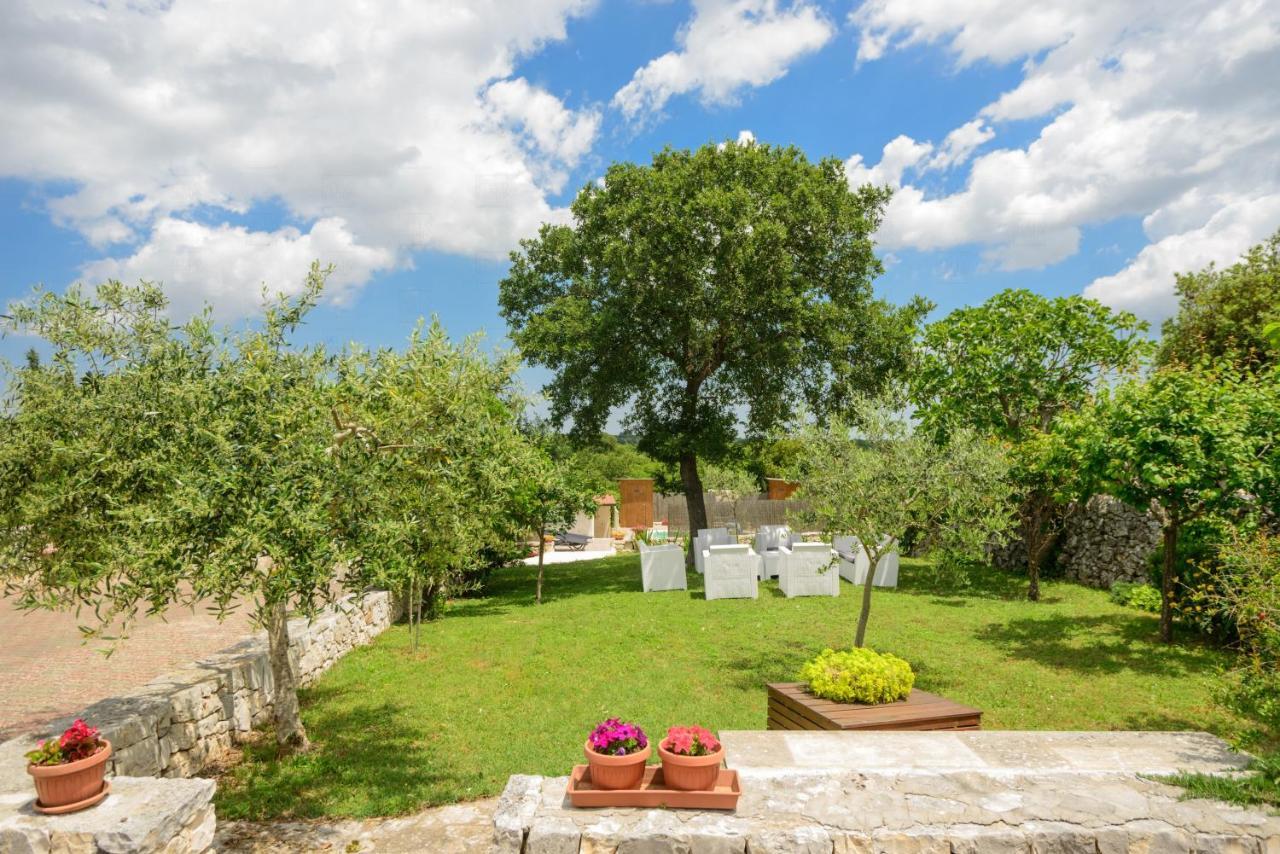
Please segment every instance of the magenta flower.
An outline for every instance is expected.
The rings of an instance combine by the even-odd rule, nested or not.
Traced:
[[[598,753],[623,756],[637,752],[648,746],[648,741],[641,727],[629,722],[623,722],[617,718],[610,718],[597,725],[589,735],[588,742],[592,750]]]

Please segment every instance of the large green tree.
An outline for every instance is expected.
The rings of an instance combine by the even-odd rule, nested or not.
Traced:
[[[798,518],[832,537],[852,535],[864,546],[870,562],[862,592],[854,645],[863,646],[870,614],[875,568],[882,557],[897,549],[902,538],[913,528],[930,531],[934,545],[954,557],[980,558],[986,545],[1001,536],[1009,526],[1007,460],[998,443],[967,428],[956,429],[941,442],[915,429],[888,402],[871,400],[859,407],[859,427],[854,429],[837,419],[822,427],[812,425],[803,435],[805,449],[801,464],[791,473],[800,480]]]
[[[976,306],[959,309],[927,327],[919,364],[912,377],[912,397],[923,427],[941,438],[958,427],[968,427],[1012,445],[1019,525],[1027,552],[1028,598],[1038,600],[1040,567],[1057,539],[1068,508],[1086,484],[1074,476],[1076,468],[1065,445],[1051,437],[1060,414],[1078,409],[1110,378],[1136,371],[1151,347],[1142,335],[1147,325],[1127,312],[1115,312],[1098,302],[1077,296],[1049,298],[1024,289],[1009,289]]]
[[[1179,298],[1179,312],[1164,324],[1158,359],[1160,364],[1194,365],[1205,359],[1227,359],[1244,368],[1255,370],[1280,361],[1280,338],[1268,329],[1280,329],[1280,234],[1279,230],[1264,242],[1249,249],[1238,262],[1224,269],[1211,265],[1199,271],[1176,275],[1176,288]]]
[[[332,358],[319,347],[293,347],[288,338],[319,296],[326,272],[314,266],[301,296],[271,304],[261,324],[238,334],[216,334],[204,316],[171,328],[159,287],[106,283],[90,295],[75,287],[61,295],[46,293],[12,309],[11,328],[45,338],[53,348],[50,360],[14,373],[0,447],[0,574],[19,608],[90,607],[103,625],[177,605],[209,600],[223,612],[247,604],[268,634],[277,739],[281,745],[306,746],[307,738],[297,709],[296,678],[288,655],[288,613],[312,614],[336,593],[335,569],[345,554],[334,534],[333,503],[344,490],[333,456],[341,453],[330,416],[336,401]]]
[[[570,224],[544,226],[536,239],[524,240],[500,289],[501,309],[524,356],[555,373],[546,389],[553,419],[585,437],[597,436],[614,410],[625,409],[627,427],[639,436],[640,448],[664,463],[678,465],[693,530],[707,525],[698,459],[717,461],[726,455],[739,432],[760,436],[804,406],[818,414],[841,410],[856,392],[874,392],[908,364],[913,338],[927,305],[918,299],[899,309],[873,297],[872,279],[882,271],[871,241],[890,192],[869,186],[851,191],[842,164],[834,158],[812,163],[795,147],[727,143],[690,151],[665,149],[648,165],[615,163],[600,182],[586,185],[572,202]]]
[[[1137,509],[1154,508],[1163,523],[1163,543],[1161,637],[1167,642],[1172,639],[1172,607],[1179,533],[1186,524],[1207,514],[1225,512],[1244,504],[1274,501],[1280,426],[1280,383],[1274,370],[1257,375],[1238,371],[1234,365],[1221,364],[1215,367],[1187,368],[1175,365],[1157,370],[1144,380],[1129,382],[1101,398],[1096,413],[1081,412],[1077,417],[1084,429],[1078,434],[1093,448],[1086,456],[1113,493]]]

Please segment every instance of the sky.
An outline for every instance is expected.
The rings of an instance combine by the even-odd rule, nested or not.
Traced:
[[[499,346],[506,335],[496,297],[509,252],[545,222],[568,222],[572,196],[616,160],[647,161],[656,150],[733,140],[799,146],[811,157],[843,160],[850,183],[888,184],[896,190],[876,240],[887,270],[876,289],[893,302],[921,294],[938,304],[935,317],[1013,286],[1056,296],[1081,293],[1159,324],[1176,310],[1173,273],[1229,262],[1280,225],[1280,0],[1057,2],[1002,0],[822,2],[818,0],[540,0],[354,3],[349,0],[0,0],[0,304],[25,297],[37,283],[54,290],[110,278],[161,281],[179,317],[206,305],[231,324],[254,315],[264,292],[297,291],[313,258],[336,266],[325,303],[312,317],[303,336],[333,344],[399,345],[419,318],[436,315],[456,338],[481,330]],[[12,335],[0,341],[0,357],[15,358],[32,343]]]

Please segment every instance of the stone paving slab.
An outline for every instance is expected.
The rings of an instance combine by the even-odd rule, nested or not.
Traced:
[[[253,854],[280,854],[299,851],[374,852],[381,854],[408,854],[412,852],[434,852],[438,854],[464,854],[487,851],[493,838],[493,814],[497,798],[429,809],[405,818],[331,822],[224,822],[219,824],[213,850],[220,852],[249,852]]]
[[[725,748],[728,768],[766,770],[898,771],[909,767],[914,772],[984,771],[988,773],[1037,771],[1163,775],[1184,771],[1215,774],[1236,772],[1248,765],[1249,756],[1231,750],[1225,741],[1204,732],[1051,732],[1027,731],[920,732],[725,731],[719,734]]]

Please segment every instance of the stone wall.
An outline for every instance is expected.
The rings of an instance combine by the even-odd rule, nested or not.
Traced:
[[[1069,517],[1054,552],[1044,568],[1048,571],[1054,564],[1067,579],[1090,586],[1106,589],[1117,581],[1144,582],[1148,580],[1151,555],[1160,543],[1161,525],[1150,513],[1139,512],[1112,496],[1096,495]],[[992,551],[989,556],[994,566],[1012,571],[1026,571],[1026,546],[1019,537]]]
[[[234,646],[161,677],[125,695],[101,700],[77,715],[96,725],[113,745],[112,771],[117,775],[141,777],[190,777],[226,754],[238,737],[269,720],[274,693],[265,633],[259,633]],[[370,642],[394,621],[396,608],[389,593],[378,591],[346,597],[323,611],[314,620],[294,619],[289,623],[291,660],[303,686],[312,682],[350,649]],[[68,722],[62,720],[48,727],[59,732]]]

